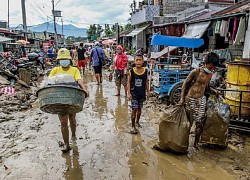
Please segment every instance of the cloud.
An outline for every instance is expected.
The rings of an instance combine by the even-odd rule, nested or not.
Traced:
[[[55,8],[57,10],[62,10],[63,19],[66,24],[73,24],[79,27],[87,27],[91,24],[107,24],[105,23],[114,24],[117,22],[121,24],[126,23],[129,17],[129,6],[132,2],[132,0],[124,0],[120,1],[114,0],[55,0],[55,4],[59,1]],[[51,0],[26,0],[26,9],[27,23],[29,26],[39,24],[48,21],[52,21],[52,17],[51,13],[52,9],[52,5]],[[13,2],[17,0],[10,0],[10,25],[14,26],[22,24],[21,4],[19,0],[17,4]],[[4,2],[1,2],[0,13],[1,20],[7,20],[7,0],[4,0]],[[57,18],[58,22],[61,18]]]

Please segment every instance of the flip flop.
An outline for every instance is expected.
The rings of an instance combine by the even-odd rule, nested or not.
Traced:
[[[132,134],[138,134],[138,130],[133,128],[130,132]]]

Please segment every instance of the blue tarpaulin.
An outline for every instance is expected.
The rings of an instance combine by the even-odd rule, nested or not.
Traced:
[[[188,38],[172,36],[166,36],[158,34],[157,34],[153,36],[151,41],[151,45],[157,45],[174,46],[179,47],[194,48],[198,48],[204,44],[204,40],[199,38]]]

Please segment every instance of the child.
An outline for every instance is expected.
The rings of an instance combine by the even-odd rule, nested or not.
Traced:
[[[143,106],[143,103],[146,99],[146,95],[148,100],[150,95],[149,92],[149,87],[147,73],[147,69],[143,66],[144,62],[142,54],[137,54],[134,59],[135,68],[134,66],[129,72],[128,79],[128,83],[127,87],[128,91],[128,99],[131,100],[132,108],[131,121],[132,119],[132,127],[131,134],[137,134],[138,132],[137,128],[135,127],[141,127],[139,123],[139,121],[141,114],[141,110]]]
[[[80,72],[76,67],[74,67],[70,66],[71,62],[71,58],[69,50],[65,49],[66,48],[61,48],[58,52],[57,59],[59,62],[60,66],[58,67],[53,68],[49,76],[50,77],[52,77],[59,74],[68,74],[72,76],[78,84],[83,90],[85,93],[87,98],[89,95],[89,91],[88,93],[85,83],[84,85],[81,77]],[[69,138],[68,121],[70,121],[70,125],[72,134],[72,139],[74,139],[77,137],[75,136],[76,130],[76,118],[75,120],[76,114],[71,114],[61,115],[59,114],[58,116],[61,123],[61,130],[65,146],[65,149],[62,149],[62,152],[65,153],[69,152],[71,149],[70,145],[69,144]]]

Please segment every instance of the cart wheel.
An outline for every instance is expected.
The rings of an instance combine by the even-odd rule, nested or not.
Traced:
[[[174,87],[171,91],[169,97],[170,103],[173,105],[177,104],[178,103],[179,103],[181,96],[181,92],[183,83],[179,83],[181,84],[178,84],[175,86]]]

